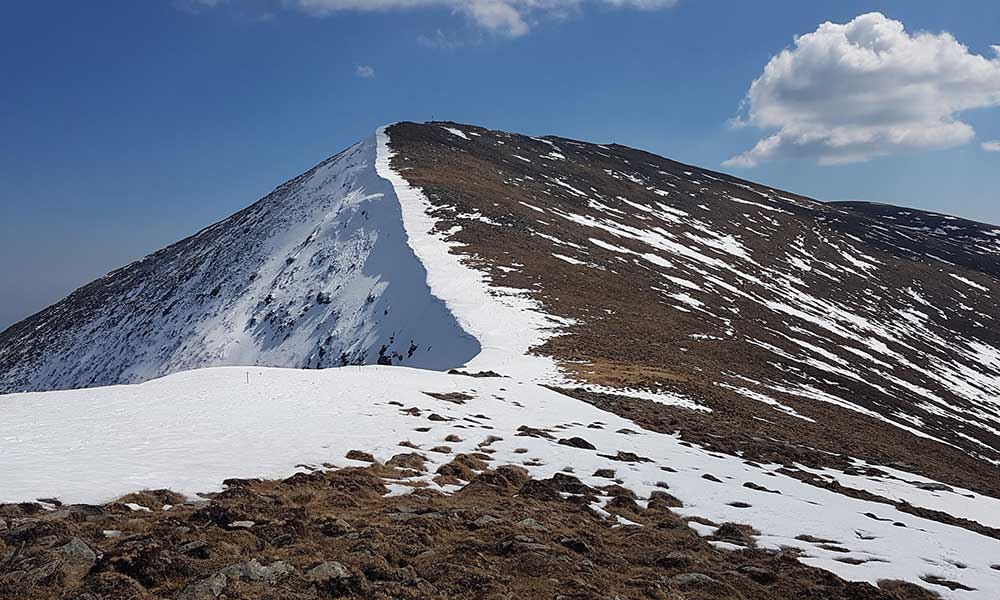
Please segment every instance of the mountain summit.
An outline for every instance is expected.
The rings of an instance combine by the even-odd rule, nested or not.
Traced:
[[[14,434],[0,438],[0,502],[60,494],[92,502],[142,487],[169,487],[191,496],[232,477],[286,476],[294,468],[310,467],[281,485],[333,487],[315,466],[346,456],[348,468],[374,464],[367,492],[461,494],[502,487],[511,498],[577,502],[609,528],[650,524],[646,512],[670,509],[718,549],[797,553],[801,560],[850,580],[878,584],[898,578],[955,597],[988,597],[1000,584],[1000,525],[1000,228],[948,216],[876,204],[822,202],[621,146],[513,134],[453,123],[393,124],[296,178],[240,213],[102,278],[0,335],[0,419]],[[271,484],[230,478],[217,500],[241,502]],[[665,557],[675,589],[706,582]],[[922,598],[845,587],[830,598]],[[743,597],[764,597],[767,578],[739,575]],[[591,544],[566,533],[558,543],[578,554],[589,553]]]

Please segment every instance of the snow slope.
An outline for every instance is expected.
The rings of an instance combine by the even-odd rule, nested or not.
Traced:
[[[374,135],[284,185],[254,205],[182,241],[95,281],[52,307],[0,334],[0,392],[49,390],[137,382],[183,370],[209,366],[254,365],[313,368],[379,362],[438,369],[460,365],[478,353],[479,343],[463,331],[445,305],[429,292],[426,271],[409,246],[392,186],[375,172],[377,143]]]
[[[606,485],[609,480],[591,476],[598,469],[609,469],[644,502],[662,481],[686,506],[678,512],[719,522],[750,522],[760,533],[756,543],[763,548],[800,547],[807,564],[826,568],[847,579],[875,582],[886,577],[919,581],[922,576],[936,576],[976,588],[974,593],[933,588],[953,598],[991,598],[1000,585],[1000,571],[989,568],[1000,556],[1000,540],[901,512],[884,504],[857,500],[807,484],[778,472],[780,465],[758,465],[684,444],[675,436],[641,430],[634,423],[523,379],[476,378],[401,367],[366,366],[319,370],[296,370],[229,367],[184,372],[138,385],[0,396],[0,422],[5,423],[0,441],[0,503],[54,496],[70,502],[102,502],[134,489],[167,487],[189,494],[221,490],[219,482],[228,477],[282,477],[294,473],[298,464],[360,465],[343,457],[350,449],[366,450],[382,461],[408,449],[397,446],[406,439],[421,448],[431,462],[430,473],[460,453],[472,452],[491,435],[502,439],[492,443],[494,465],[521,464],[538,478],[569,469],[589,486]],[[970,514],[1000,514],[999,500],[969,493],[962,498]],[[923,479],[896,471],[895,490],[920,507],[926,492],[904,482]],[[462,392],[472,397],[463,405],[424,394]],[[596,451],[561,445],[556,440],[577,436],[589,441]],[[527,426],[548,431],[552,438],[518,436],[518,427]],[[622,462],[611,459],[619,452],[632,452],[650,462]],[[437,487],[429,473],[410,479]],[[395,494],[413,490],[404,482],[390,486]],[[795,539],[803,535],[835,542],[826,544]],[[746,488],[747,481],[780,494]],[[711,533],[715,528],[694,523],[700,533]],[[444,443],[450,453],[427,452]],[[458,435],[461,442],[445,442],[448,435]]]

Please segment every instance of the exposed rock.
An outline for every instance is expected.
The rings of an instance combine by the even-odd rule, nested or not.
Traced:
[[[564,537],[559,540],[560,544],[569,549],[581,554],[588,554],[592,551],[590,546],[584,541],[578,538],[568,537]]]
[[[672,586],[683,589],[712,586],[718,586],[719,582],[705,574],[699,573],[684,573],[671,577],[668,581]]]
[[[580,437],[573,437],[569,438],[559,439],[557,443],[561,445],[564,445],[582,449],[596,450],[595,446],[584,439]]]
[[[56,551],[61,557],[61,568],[66,577],[73,581],[78,581],[84,578],[95,565],[97,560],[97,554],[84,542],[80,538],[74,537],[68,543],[60,547]]]
[[[267,566],[262,566],[257,559],[253,559],[248,562],[229,566],[219,572],[223,575],[230,578],[253,582],[261,582],[272,585],[295,572],[293,567],[282,561],[276,561]]]
[[[495,524],[502,522],[502,520],[498,518],[494,517],[490,515],[484,515],[474,520],[473,525],[477,528],[481,528],[488,527]]]
[[[517,522],[516,525],[519,527],[530,530],[542,532],[547,532],[549,528],[547,528],[535,519],[528,517]]]
[[[375,463],[376,461],[374,457],[369,453],[357,450],[350,450],[345,457],[350,460],[355,460],[364,462]]]
[[[187,586],[176,596],[176,600],[214,600],[220,596],[225,589],[228,582],[227,576],[221,573],[218,573],[207,578],[195,582]]]

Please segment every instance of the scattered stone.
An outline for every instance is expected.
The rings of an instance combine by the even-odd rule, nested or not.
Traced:
[[[226,577],[251,582],[260,582],[272,585],[294,573],[295,568],[282,561],[277,561],[265,567],[256,559],[252,559],[248,562],[229,566],[219,572]]]
[[[441,400],[451,402],[457,404],[464,404],[469,400],[473,399],[473,396],[465,393],[459,392],[438,393],[434,392],[422,392],[426,395]]]
[[[947,485],[935,482],[920,482],[922,483],[917,483],[915,487],[922,490],[929,491],[939,491],[954,492],[953,488]]]
[[[639,456],[631,452],[619,451],[615,456],[600,454],[599,456],[615,461],[632,463],[641,462],[652,462],[652,460],[645,457]]]
[[[772,490],[760,485],[753,482],[744,482],[743,487],[753,490],[763,492],[777,494],[781,495],[781,492],[776,490]]]
[[[958,582],[957,582],[933,575],[926,575],[921,577],[922,580],[933,585],[945,587],[952,591],[975,591],[975,588],[970,587]]]
[[[749,525],[727,522],[719,526],[713,534],[716,538],[733,542],[749,546],[754,545],[753,535],[757,532]]]
[[[535,519],[528,517],[517,522],[515,525],[522,528],[534,531],[543,532],[547,532],[549,528],[547,528]]]
[[[451,375],[459,375],[477,378],[500,378],[504,376],[491,370],[476,372],[470,372],[454,369],[450,369],[447,373]]]
[[[321,589],[334,596],[345,595],[359,591],[361,587],[361,578],[353,573],[340,562],[329,561],[321,563],[306,572],[305,578]]]
[[[246,520],[241,520],[239,521],[234,521],[228,524],[228,529],[250,529],[254,527],[255,523],[254,521]]]
[[[452,443],[458,443],[463,441],[461,437],[455,434],[450,434],[445,437],[444,441]]]
[[[354,528],[344,520],[337,517],[336,519],[328,520],[322,523],[319,528],[321,533],[329,537],[337,537],[354,532]]]
[[[190,555],[199,558],[204,559],[209,557],[209,546],[205,541],[199,540],[193,540],[195,541],[188,542],[178,547],[178,552],[185,555]]]
[[[679,550],[675,550],[667,553],[667,554],[656,559],[656,564],[659,566],[672,569],[684,567],[692,562],[692,558],[690,554]]]
[[[385,464],[392,467],[410,469],[418,471],[424,471],[426,459],[422,454],[416,453],[404,453],[395,455],[388,460]]]
[[[602,478],[613,479],[615,476],[615,470],[611,469],[605,469],[599,469],[594,472],[593,476]]]
[[[729,506],[736,508],[740,508],[743,509],[752,507],[751,506],[751,505],[747,503],[739,501],[735,501],[735,502],[728,503],[728,507]]]
[[[701,476],[702,479],[718,483],[723,483],[722,481],[713,475],[708,473],[706,473]]]
[[[376,463],[375,458],[369,453],[357,450],[351,450],[346,454],[346,458],[350,460],[354,460],[371,463]]]
[[[78,581],[84,578],[95,565],[97,560],[97,554],[85,543],[81,539],[74,537],[68,543],[60,547],[56,551],[60,556],[62,560],[61,569],[67,578],[74,581]]]
[[[530,427],[523,425],[517,428],[517,436],[550,439],[555,439],[553,436],[544,430]]]
[[[650,494],[650,498],[648,504],[648,508],[654,510],[668,510],[671,508],[680,508],[684,506],[682,501],[666,492],[655,490]]]
[[[473,524],[475,528],[483,528],[491,526],[501,522],[502,520],[498,518],[494,517],[490,515],[484,515],[474,520]]]
[[[558,541],[561,545],[575,552],[582,554],[589,554],[591,550],[590,546],[585,542],[579,538],[563,537]]]
[[[122,531],[118,530],[102,530],[102,535],[107,539],[114,539],[118,538],[122,536]]]
[[[581,437],[571,437],[571,438],[558,439],[558,444],[583,449],[596,450],[596,447]]]
[[[719,585],[719,582],[705,574],[699,573],[684,573],[671,577],[668,581],[669,584],[677,588],[684,589],[696,587],[714,586]]]
[[[226,575],[218,573],[212,576],[193,583],[184,588],[176,598],[176,600],[214,600],[222,594],[228,582]]]
[[[766,585],[774,583],[777,579],[777,575],[772,571],[762,568],[749,565],[744,565],[737,570],[742,573],[754,581]]]
[[[446,454],[452,453],[452,448],[448,446],[437,446],[429,450],[432,452]]]

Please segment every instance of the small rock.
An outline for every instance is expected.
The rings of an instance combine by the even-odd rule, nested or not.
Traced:
[[[341,563],[334,561],[324,562],[306,572],[306,579],[321,589],[335,596],[358,592],[362,582],[360,577],[355,575]]]
[[[218,572],[217,574],[190,584],[181,591],[176,598],[176,600],[214,600],[220,596],[225,589],[228,582],[226,575]]]
[[[763,568],[746,565],[739,568],[738,570],[754,581],[765,585],[773,583],[777,580],[777,575],[773,572]]]
[[[353,532],[354,528],[342,519],[338,518],[337,519],[326,521],[320,525],[320,532],[325,535],[331,537],[336,537],[348,534]]]
[[[634,463],[641,462],[652,462],[650,458],[643,457],[631,452],[620,451],[615,455],[608,455],[600,454],[599,456],[613,461]]]
[[[615,477],[615,470],[611,469],[603,469],[599,469],[594,472],[593,477],[599,477],[603,478],[612,479]]]
[[[719,584],[716,580],[702,573],[685,573],[671,577],[668,581],[672,586],[684,589],[684,588],[708,586]]]
[[[62,569],[68,579],[78,581],[87,575],[97,562],[97,554],[86,545],[81,539],[74,537],[65,545],[56,550],[62,559]]]
[[[122,531],[118,530],[103,530],[102,535],[107,539],[113,539],[118,538],[122,536]]]
[[[271,585],[295,572],[295,568],[282,561],[277,561],[265,567],[257,559],[253,559],[245,563],[232,565],[219,572],[225,576],[251,582],[262,582]]]
[[[706,473],[701,476],[702,479],[718,483],[723,483],[722,481],[713,475],[708,473]]]
[[[321,582],[333,579],[344,579],[352,577],[351,573],[342,563],[334,561],[329,561],[320,564],[306,572],[305,578],[309,581],[314,582]]]
[[[580,437],[571,437],[571,438],[558,439],[558,444],[583,449],[596,450],[595,446],[584,439]]]
[[[351,450],[346,454],[346,458],[350,460],[355,460],[364,462],[375,463],[375,458],[369,453],[357,450]]]
[[[536,520],[530,517],[521,520],[516,523],[517,526],[526,529],[535,531],[544,532],[549,531],[546,527]]]
[[[679,568],[687,565],[691,563],[692,559],[690,555],[681,551],[676,550],[670,552],[656,560],[656,565],[668,568]]]
[[[183,544],[178,547],[178,551],[182,554],[194,556],[198,558],[208,558],[209,553],[208,550],[208,544],[204,541],[200,540],[196,540]]]
[[[939,483],[935,482],[926,482],[924,483],[917,483],[916,486],[919,489],[927,491],[946,491],[950,492],[954,489],[944,484]]]
[[[501,519],[494,517],[490,515],[485,515],[480,517],[473,521],[473,525],[477,528],[481,528],[488,527],[497,523],[501,522]]]
[[[228,529],[250,529],[254,527],[255,523],[254,521],[246,520],[241,520],[239,521],[235,521],[228,524]]]
[[[578,553],[587,554],[591,552],[591,549],[587,543],[577,538],[560,538],[559,543],[565,547]]]

